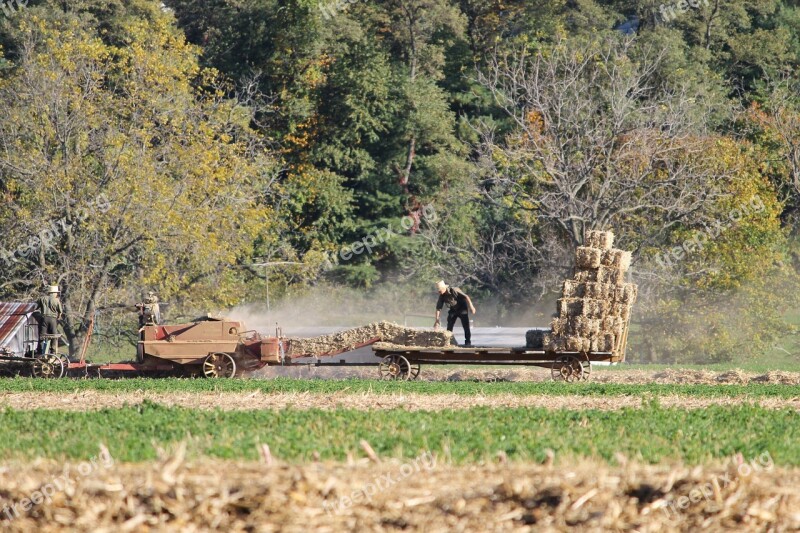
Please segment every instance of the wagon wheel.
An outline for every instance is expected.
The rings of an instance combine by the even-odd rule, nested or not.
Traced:
[[[234,376],[236,372],[236,364],[234,360],[229,354],[223,353],[212,353],[207,356],[203,365],[203,373],[206,378],[230,378]]]
[[[573,382],[582,379],[584,368],[580,359],[572,354],[568,356],[561,356],[555,359],[551,367],[551,376],[554,381],[558,381]]]
[[[588,381],[590,378],[592,370],[592,365],[590,360],[588,354],[584,353],[583,358],[580,362],[582,368],[581,379],[584,381]]]
[[[398,356],[399,360],[401,375],[401,379],[406,380],[416,380],[420,373],[421,367],[419,363],[412,363],[404,356]]]
[[[420,373],[421,369],[421,367],[419,363],[410,363],[409,370],[409,375],[408,379],[411,380],[416,380],[418,377]]]
[[[65,370],[63,361],[55,354],[45,354],[45,355],[35,360],[32,365],[32,373],[34,377],[41,378],[59,378],[63,376],[66,370]]]
[[[57,377],[64,377],[68,374],[70,361],[68,357],[64,354],[56,354],[56,355],[61,361],[63,370],[62,371],[60,376]]]
[[[380,364],[379,369],[381,379],[390,380],[408,380],[411,375],[411,366],[409,362],[404,356],[397,354],[390,354],[385,357]],[[419,368],[418,367],[415,377],[419,374]]]

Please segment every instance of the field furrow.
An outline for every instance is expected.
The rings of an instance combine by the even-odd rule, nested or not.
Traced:
[[[605,411],[627,408],[639,408],[656,399],[662,407],[692,409],[700,409],[715,405],[737,405],[752,404],[767,409],[791,408],[800,411],[800,397],[786,398],[743,396],[696,397],[687,395],[645,393],[641,395],[589,396],[562,396],[503,394],[486,395],[397,393],[343,392],[325,393],[309,392],[263,393],[259,390],[251,392],[175,392],[171,393],[135,392],[113,393],[88,390],[83,392],[63,393],[0,393],[0,406],[23,410],[38,409],[73,411],[84,411],[137,405],[147,401],[163,405],[205,410],[258,410],[288,407],[295,409],[333,409],[378,410],[401,409],[409,411],[439,411],[447,409],[468,409],[476,407],[536,408],[581,410],[590,409]]]

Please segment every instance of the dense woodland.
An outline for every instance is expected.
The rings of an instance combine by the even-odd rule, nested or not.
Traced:
[[[30,299],[49,282],[64,287],[66,335],[79,341],[94,316],[101,334],[132,327],[131,316],[116,312],[152,287],[177,310],[220,309],[265,298],[267,271],[273,299],[349,287],[395,311],[432,307],[432,283],[442,277],[468,291],[479,305],[478,324],[530,325],[534,309],[550,309],[586,229],[614,229],[618,246],[635,251],[631,278],[641,286],[630,350],[632,359],[718,361],[763,353],[791,329],[786,316],[795,309],[800,246],[800,4],[798,0],[632,0],[164,0],[5,0],[0,15],[0,221],[2,232],[0,299]]]

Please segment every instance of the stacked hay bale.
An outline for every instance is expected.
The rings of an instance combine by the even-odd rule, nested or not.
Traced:
[[[617,350],[628,325],[631,309],[637,295],[637,285],[625,282],[625,274],[630,267],[631,253],[613,248],[613,232],[589,231],[586,236],[585,246],[578,247],[576,253],[576,269],[572,279],[565,280],[562,289],[562,296],[557,303],[557,316],[551,324],[552,332],[544,337],[544,349],[553,351],[610,352]]]
[[[419,330],[405,327],[389,322],[383,321],[326,335],[309,338],[289,338],[287,356],[294,358],[312,356],[323,356],[353,350],[358,346],[375,339],[397,346],[443,347],[451,345],[452,333],[448,331]]]

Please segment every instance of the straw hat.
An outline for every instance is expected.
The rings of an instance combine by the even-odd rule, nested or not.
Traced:
[[[60,293],[59,286],[55,285],[57,286],[49,286],[48,290],[48,294],[51,294],[56,293],[56,294]]]
[[[447,284],[442,280],[441,280],[437,282],[436,285],[437,290],[446,290],[447,288]]]

